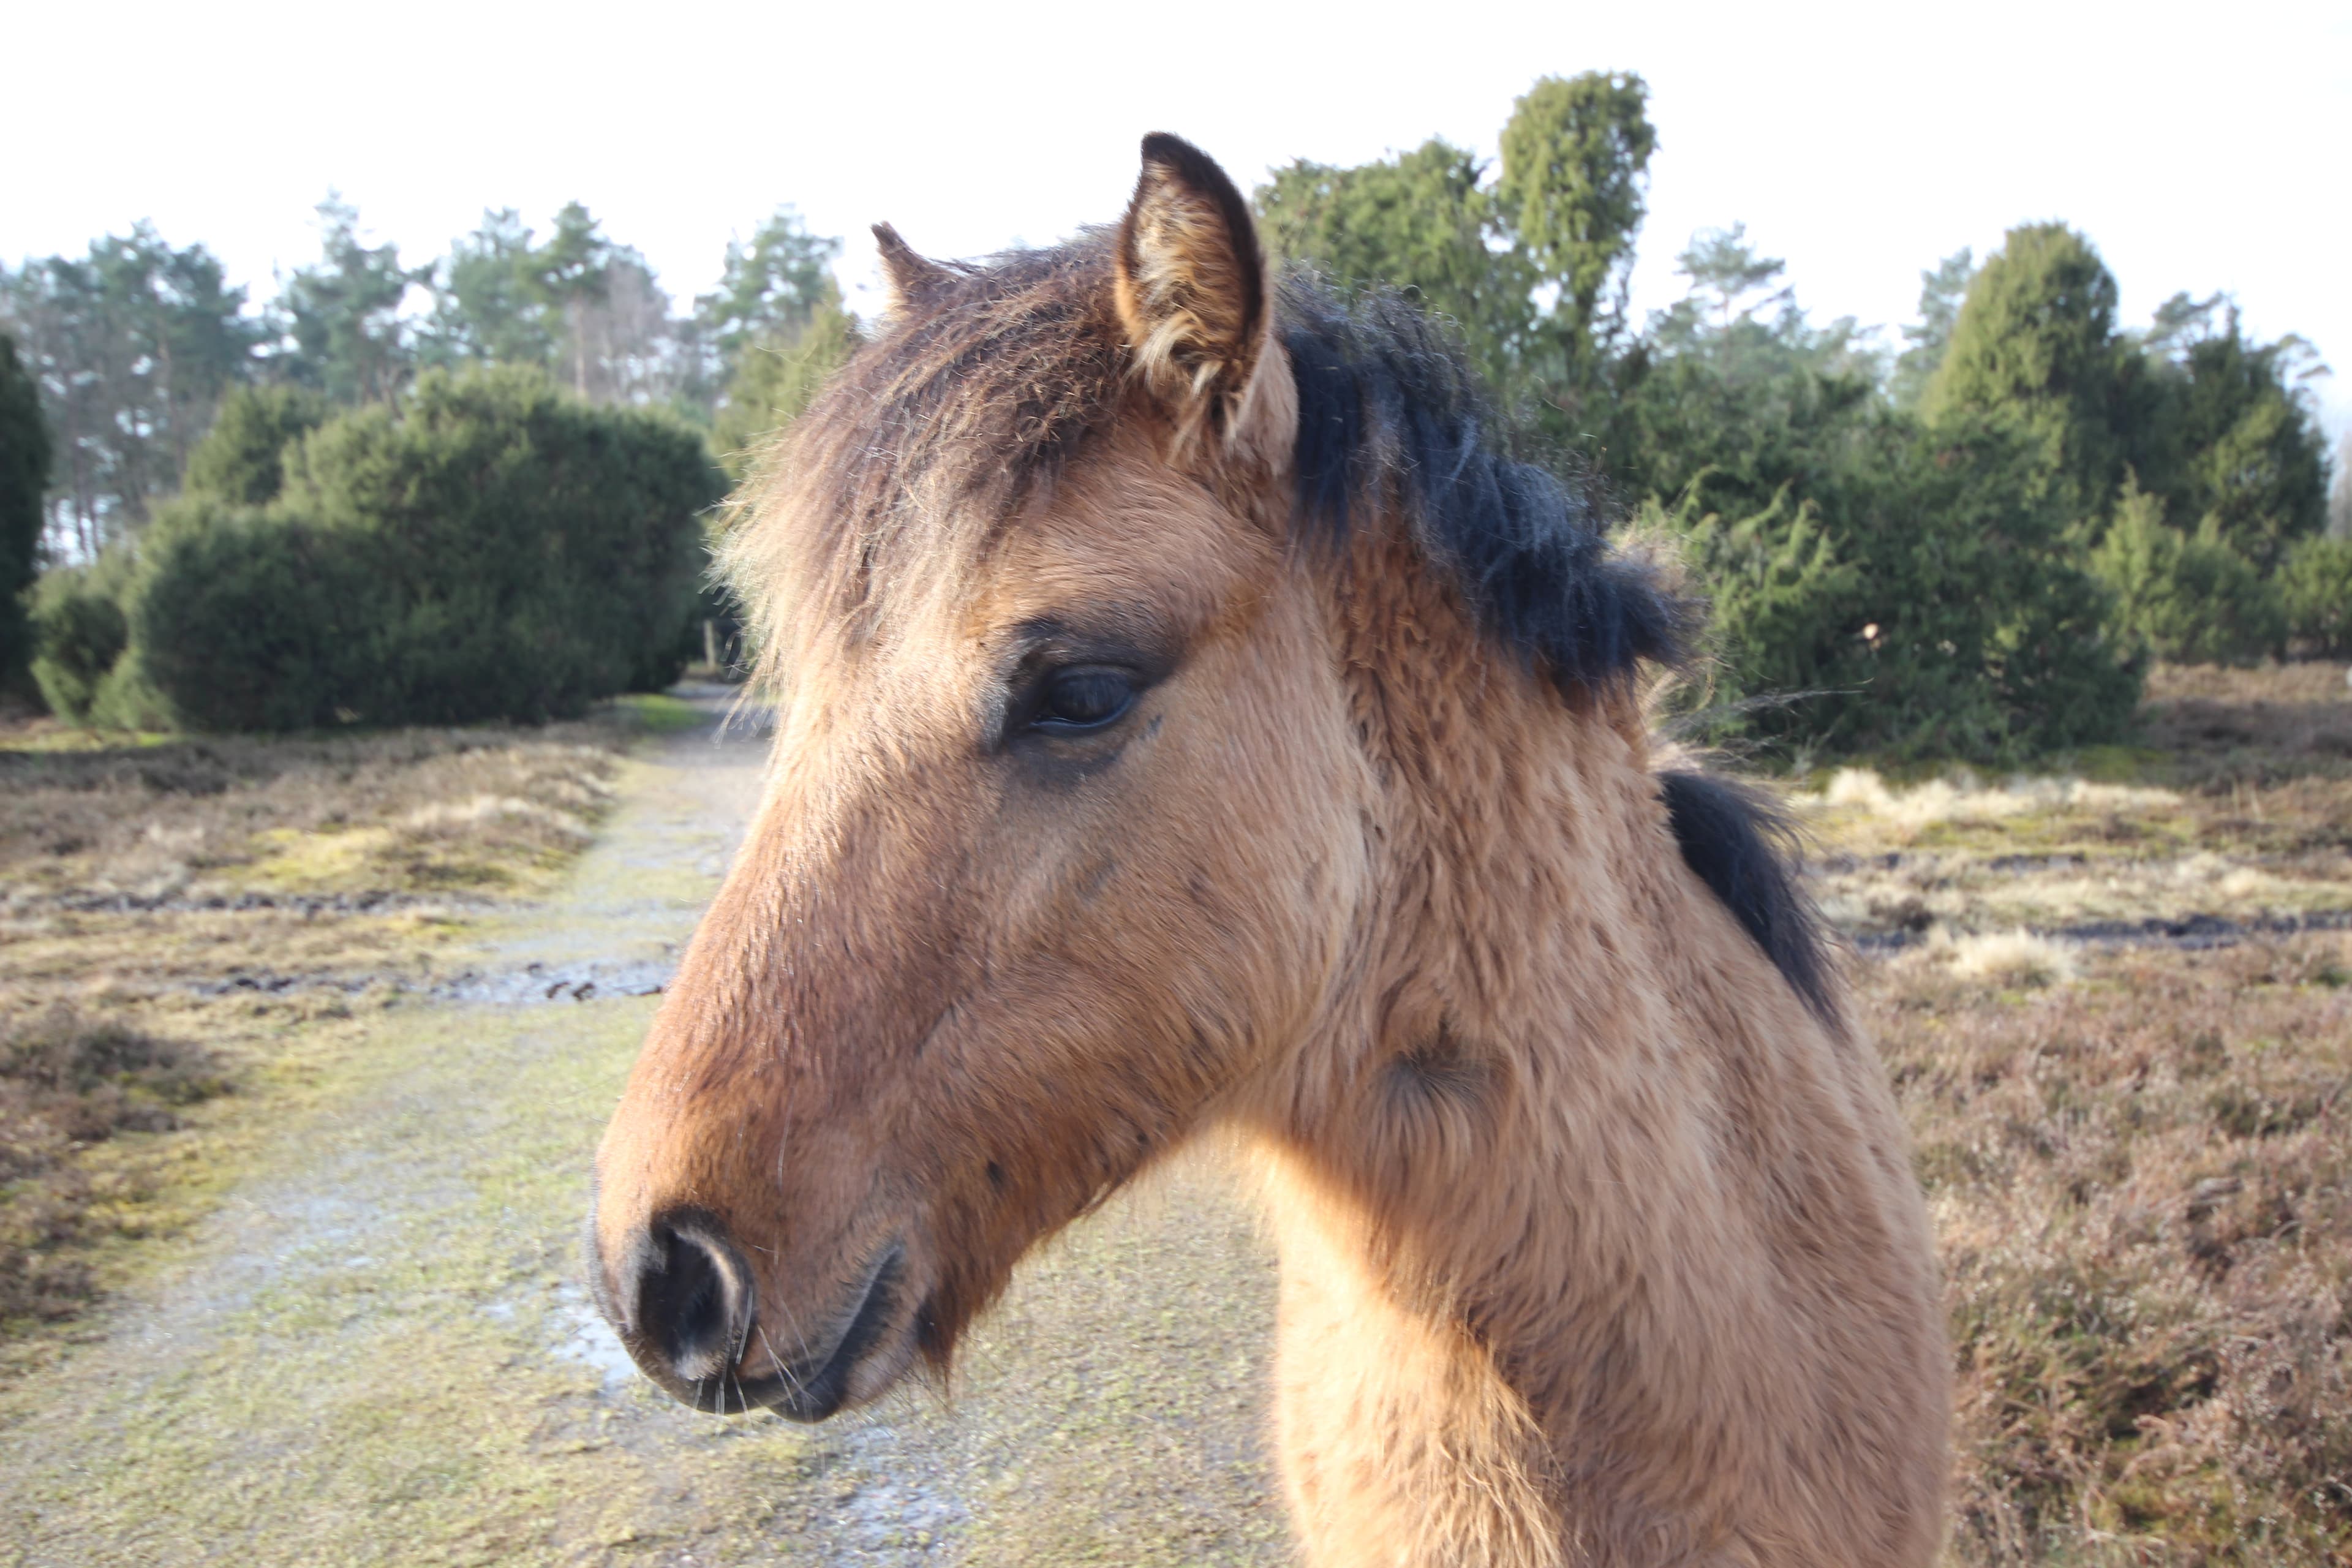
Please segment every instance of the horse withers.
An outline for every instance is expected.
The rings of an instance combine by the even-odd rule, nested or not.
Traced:
[[[919,1366],[937,1375],[1024,1254],[1168,1152],[1216,1127],[1246,1149],[1282,1258],[1276,1418],[1281,1468],[1303,1552],[1312,1564],[1921,1564],[1938,1544],[1949,1382],[1929,1239],[1896,1112],[1757,797],[1658,752],[1642,717],[1643,672],[1679,658],[1695,616],[1655,564],[1608,546],[1580,493],[1508,455],[1459,354],[1406,304],[1270,274],[1244,199],[1218,166],[1180,139],[1152,136],[1124,220],[1057,247],[942,265],[877,229],[895,298],[882,327],[768,457],[729,549],[781,708],[767,792],[741,854],[685,956],[598,1153],[592,1268],[598,1301],[648,1377],[698,1408],[816,1419],[875,1399]]]

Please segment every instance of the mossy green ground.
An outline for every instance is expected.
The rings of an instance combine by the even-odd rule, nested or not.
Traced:
[[[362,1017],[267,1136],[225,1145],[211,1216],[144,1249],[108,1307],[0,1388],[0,1563],[1274,1563],[1286,1555],[1261,1440],[1272,1270],[1252,1227],[1203,1164],[1175,1169],[1035,1259],[971,1352],[949,1397],[921,1391],[818,1429],[694,1415],[628,1373],[578,1283],[587,1161],[656,1001],[654,997],[491,1006],[404,1003]],[[507,968],[585,957],[625,962],[682,941],[719,875],[756,784],[757,739],[717,741],[685,728],[623,776],[624,806],[551,902],[493,927],[480,962]]]

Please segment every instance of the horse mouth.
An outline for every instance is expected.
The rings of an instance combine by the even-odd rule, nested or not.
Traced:
[[[853,1375],[881,1342],[898,1313],[905,1266],[903,1247],[894,1242],[869,1268],[864,1288],[828,1348],[813,1349],[793,1336],[803,1353],[796,1360],[785,1361],[773,1330],[766,1325],[755,1307],[747,1338],[766,1351],[775,1369],[762,1377],[721,1379],[724,1413],[765,1407],[794,1422],[815,1423],[832,1416],[849,1401]]]

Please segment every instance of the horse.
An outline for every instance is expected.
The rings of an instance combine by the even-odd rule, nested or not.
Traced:
[[[771,452],[725,550],[780,708],[764,800],[666,996],[596,1154],[589,1264],[595,1300],[646,1377],[697,1408],[816,1421],[950,1367],[959,1340],[1026,1252],[1186,1143],[1219,1131],[1242,1150],[1280,1259],[1274,1441],[1302,1558],[1322,1565],[1921,1565],[1939,1545],[1950,1382],[1930,1239],[1902,1127],[1767,799],[1654,738],[1648,696],[1701,628],[1669,561],[1608,539],[1593,489],[1523,460],[1446,332],[1393,294],[1348,295],[1266,262],[1245,199],[1202,152],[1154,134],[1120,222],[976,263],[929,260],[877,226],[891,301],[878,329]]]

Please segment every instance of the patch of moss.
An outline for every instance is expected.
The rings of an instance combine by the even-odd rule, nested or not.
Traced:
[[[2081,749],[2054,761],[2053,771],[2065,771],[2096,783],[2127,785],[2160,784],[2168,779],[2168,752],[2148,746],[2104,745]]]
[[[713,722],[707,708],[666,693],[631,693],[613,699],[612,708],[637,731],[651,735],[664,735],[709,727]]]
[[[245,879],[260,888],[287,891],[328,892],[363,889],[371,885],[370,872],[393,841],[390,829],[380,826],[306,830],[292,828],[268,829],[253,836],[259,857],[247,869]]]

